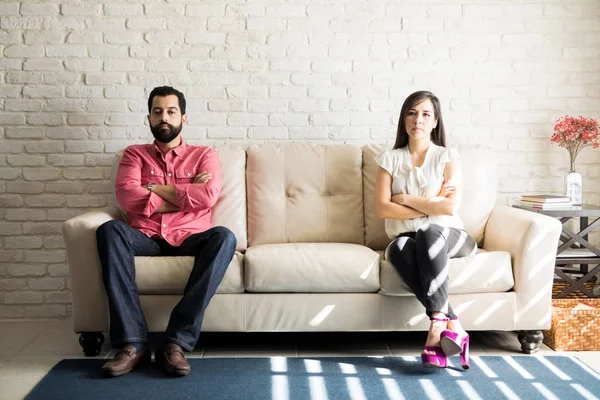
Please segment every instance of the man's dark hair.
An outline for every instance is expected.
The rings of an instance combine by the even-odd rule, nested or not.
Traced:
[[[440,101],[434,94],[428,91],[418,91],[411,94],[405,101],[401,109],[398,125],[396,140],[393,149],[403,148],[408,145],[409,139],[405,124],[405,119],[408,112],[411,108],[425,100],[428,99],[432,102],[434,109],[434,116],[438,122],[436,127],[432,131],[430,137],[432,142],[437,145],[442,147],[446,147],[446,140],[445,131],[441,111]]]
[[[148,103],[148,112],[151,113],[153,98],[156,96],[165,97],[163,96],[173,95],[177,96],[180,110],[183,116],[186,112],[186,101],[184,95],[179,91],[169,86],[161,86],[159,87],[155,87],[151,92],[149,96]]]

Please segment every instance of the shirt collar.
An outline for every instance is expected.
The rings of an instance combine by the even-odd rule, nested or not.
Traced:
[[[171,150],[175,153],[175,155],[180,157],[184,155],[187,147],[188,146],[185,142],[183,138],[182,136],[180,145]],[[161,153],[156,140],[154,140],[153,144],[154,148],[157,153]]]

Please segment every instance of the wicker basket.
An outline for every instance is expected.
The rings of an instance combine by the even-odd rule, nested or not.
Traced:
[[[544,335],[544,343],[555,350],[579,351],[600,350],[600,298],[582,298],[578,299],[552,299],[552,311],[551,326],[549,330],[543,331]],[[574,307],[581,302],[587,303],[596,307],[596,309],[590,310],[575,310]]]
[[[555,298],[570,285],[561,280],[556,280],[553,284],[552,293],[552,297]],[[586,294],[581,291],[577,289],[568,294],[565,298],[588,298]],[[582,284],[583,286],[591,292],[593,292],[595,284],[596,283],[591,280]]]

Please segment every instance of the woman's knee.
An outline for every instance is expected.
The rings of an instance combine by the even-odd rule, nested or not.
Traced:
[[[412,263],[414,260],[414,251],[415,253],[414,239],[407,237],[401,237],[396,239],[387,247],[385,255],[386,259],[395,265],[397,264]]]
[[[431,224],[418,230],[415,237],[416,243],[416,251],[422,262],[426,259],[432,260],[436,259],[442,254],[444,258],[448,252],[448,248],[447,240],[448,232],[444,231],[449,229],[436,224]]]
[[[421,228],[417,231],[415,235],[415,239],[418,244],[423,244],[428,247],[432,246],[434,244],[439,241],[446,242],[447,232],[445,232],[446,228],[436,224],[429,224],[426,226]]]
[[[448,256],[451,258],[457,258],[469,256],[476,253],[477,249],[477,245],[473,238],[465,232],[460,232],[457,236],[456,242],[449,245],[449,249]]]

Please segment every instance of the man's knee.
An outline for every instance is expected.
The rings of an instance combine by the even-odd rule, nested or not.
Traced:
[[[96,236],[97,240],[101,240],[105,241],[111,238],[115,237],[115,233],[119,231],[124,223],[118,220],[109,220],[98,227],[96,231]]]
[[[237,240],[234,234],[227,228],[222,226],[218,226],[213,228],[212,236],[223,246],[229,248],[235,249],[237,245]]]

